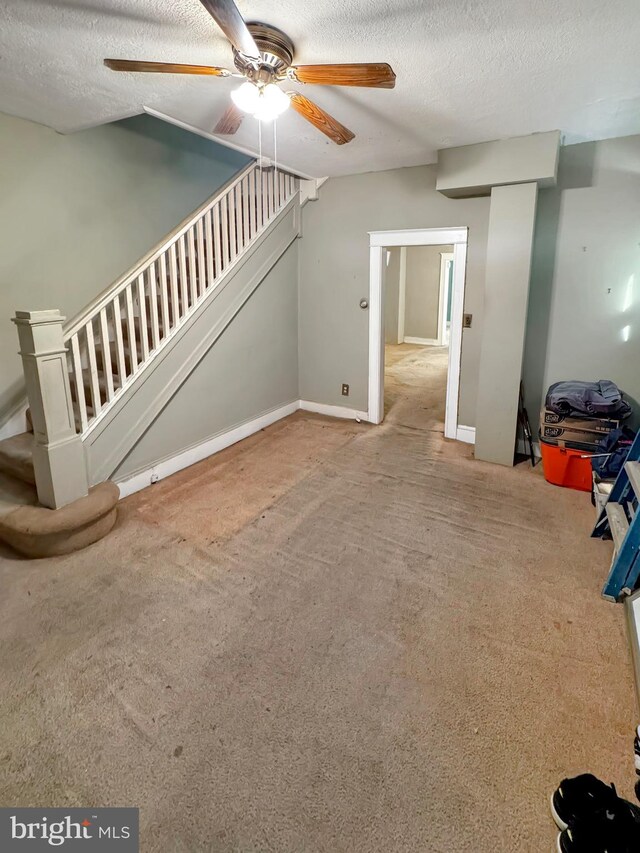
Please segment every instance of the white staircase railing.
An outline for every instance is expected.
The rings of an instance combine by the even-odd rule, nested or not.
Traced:
[[[111,405],[152,361],[174,334],[216,288],[242,255],[298,191],[298,180],[292,175],[271,169],[262,170],[253,162],[180,225],[133,269],[120,278],[83,311],[65,330],[72,399],[78,432],[84,436],[102,419]]]

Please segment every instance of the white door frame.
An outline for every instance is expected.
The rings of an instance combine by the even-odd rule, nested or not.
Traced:
[[[377,424],[382,422],[384,413],[384,320],[383,257],[385,248],[397,246],[440,245],[454,245],[454,272],[445,415],[444,435],[448,438],[463,438],[463,434],[458,435],[458,406],[465,278],[468,229],[464,227],[435,228],[369,232],[370,240],[369,338],[369,360],[368,421]]]
[[[440,253],[441,259],[438,312],[438,345],[444,346],[448,345],[447,325],[448,303],[448,263],[454,263],[454,253]]]

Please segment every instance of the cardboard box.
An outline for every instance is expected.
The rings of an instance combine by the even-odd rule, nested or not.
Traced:
[[[559,415],[551,410],[543,409],[540,418],[540,436],[544,441],[558,445],[563,445],[577,449],[592,451],[599,449],[601,443],[611,431],[620,428],[622,421],[603,418],[590,418]]]
[[[577,417],[560,415],[548,409],[542,408],[540,422],[541,428],[548,425],[557,426],[561,426],[562,428],[585,432],[607,433],[615,429],[620,428],[622,421],[617,419]]]

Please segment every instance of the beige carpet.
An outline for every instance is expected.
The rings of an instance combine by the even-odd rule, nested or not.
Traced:
[[[634,781],[631,746],[635,708],[621,609],[599,598],[612,546],[588,538],[593,513],[587,495],[551,487],[525,464],[511,471],[474,462],[471,447],[442,440],[446,350],[405,347],[389,354],[389,416],[379,429],[300,414],[124,502],[118,527],[107,539],[74,556],[30,563],[1,552],[0,805],[132,805],[141,807],[142,851],[437,851],[441,853],[551,850],[556,839],[546,802],[561,776],[588,769],[614,781],[629,796]]]

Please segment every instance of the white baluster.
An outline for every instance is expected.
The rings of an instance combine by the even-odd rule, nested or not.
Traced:
[[[169,275],[171,299],[171,311],[173,327],[176,328],[180,320],[180,302],[178,292],[178,275],[177,266],[176,245],[174,241],[170,247],[169,252]]]
[[[76,400],[80,421],[80,427],[82,433],[88,426],[87,408],[84,390],[84,384],[82,367],[82,363],[78,338],[78,334],[74,334],[71,339],[71,355],[73,367],[73,377],[76,394]]]
[[[137,285],[140,329],[139,330],[142,352],[141,362],[143,363],[148,359],[149,353],[148,331],[147,322],[146,299],[146,295],[144,277],[143,273],[138,276]]]
[[[251,239],[250,235],[249,216],[250,201],[249,178],[245,177],[242,182],[242,203],[243,225],[243,239],[242,248],[244,249]]]
[[[180,285],[180,291],[182,296],[183,316],[185,316],[189,313],[190,307],[188,283],[188,276],[186,258],[186,249],[185,236],[181,235],[178,242],[178,255],[179,263]]]
[[[152,350],[157,350],[160,340],[160,333],[158,315],[157,282],[156,275],[156,267],[154,261],[149,266],[147,273],[147,280],[149,297],[151,325]]]
[[[256,188],[256,169],[254,169],[249,176],[249,233],[253,239],[258,228],[257,221],[257,212],[258,194]]]
[[[131,367],[132,374],[136,372],[138,367],[137,348],[137,341],[135,327],[135,323],[133,307],[132,284],[127,285],[125,292],[127,328],[127,336],[130,353]]]
[[[123,337],[122,329],[123,321],[120,299],[118,294],[116,294],[113,301],[113,310],[115,334],[116,352],[116,360],[118,371],[118,375],[120,387],[124,385],[126,381],[127,375],[124,352]]]
[[[110,345],[108,323],[106,308],[102,308],[99,315],[102,359],[107,389],[107,402],[112,400],[114,393],[114,389]]]
[[[196,253],[194,227],[190,227],[187,235],[188,247],[188,279],[192,307],[196,305],[198,298],[198,279],[197,258]]]
[[[228,212],[228,222],[229,226],[228,231],[229,255],[229,261],[232,262],[237,254],[236,243],[236,218],[235,193],[233,189],[227,194]]]
[[[279,173],[274,169],[272,173],[272,178],[271,182],[273,199],[272,204],[272,209],[273,213],[277,213],[279,206],[279,189],[278,191]]]
[[[204,235],[204,225],[202,217],[197,221],[196,232],[197,244],[198,266],[198,292],[200,298],[206,293],[206,275],[205,258]]]
[[[89,373],[92,402],[95,417],[99,414],[102,408],[102,404],[98,376],[95,339],[93,329],[93,322],[91,319],[85,326],[85,332],[89,365]]]
[[[225,270],[229,263],[229,221],[227,195],[225,194],[221,200],[220,205],[221,231],[223,270]]]
[[[212,286],[214,279],[214,248],[212,222],[212,214],[211,210],[208,210],[205,216],[205,223],[204,221],[205,233],[206,256],[207,264],[207,270],[206,289]]]
[[[214,259],[215,277],[218,278],[222,270],[222,262],[221,245],[220,232],[221,228],[220,217],[220,205],[218,201],[213,208],[213,224],[214,246]]]
[[[263,226],[267,224],[269,219],[269,200],[268,177],[268,173],[263,171],[262,174],[262,220]]]
[[[168,291],[167,280],[167,273],[166,252],[159,257],[159,278],[161,305],[163,326],[163,339],[167,337],[170,331],[169,316]]]

